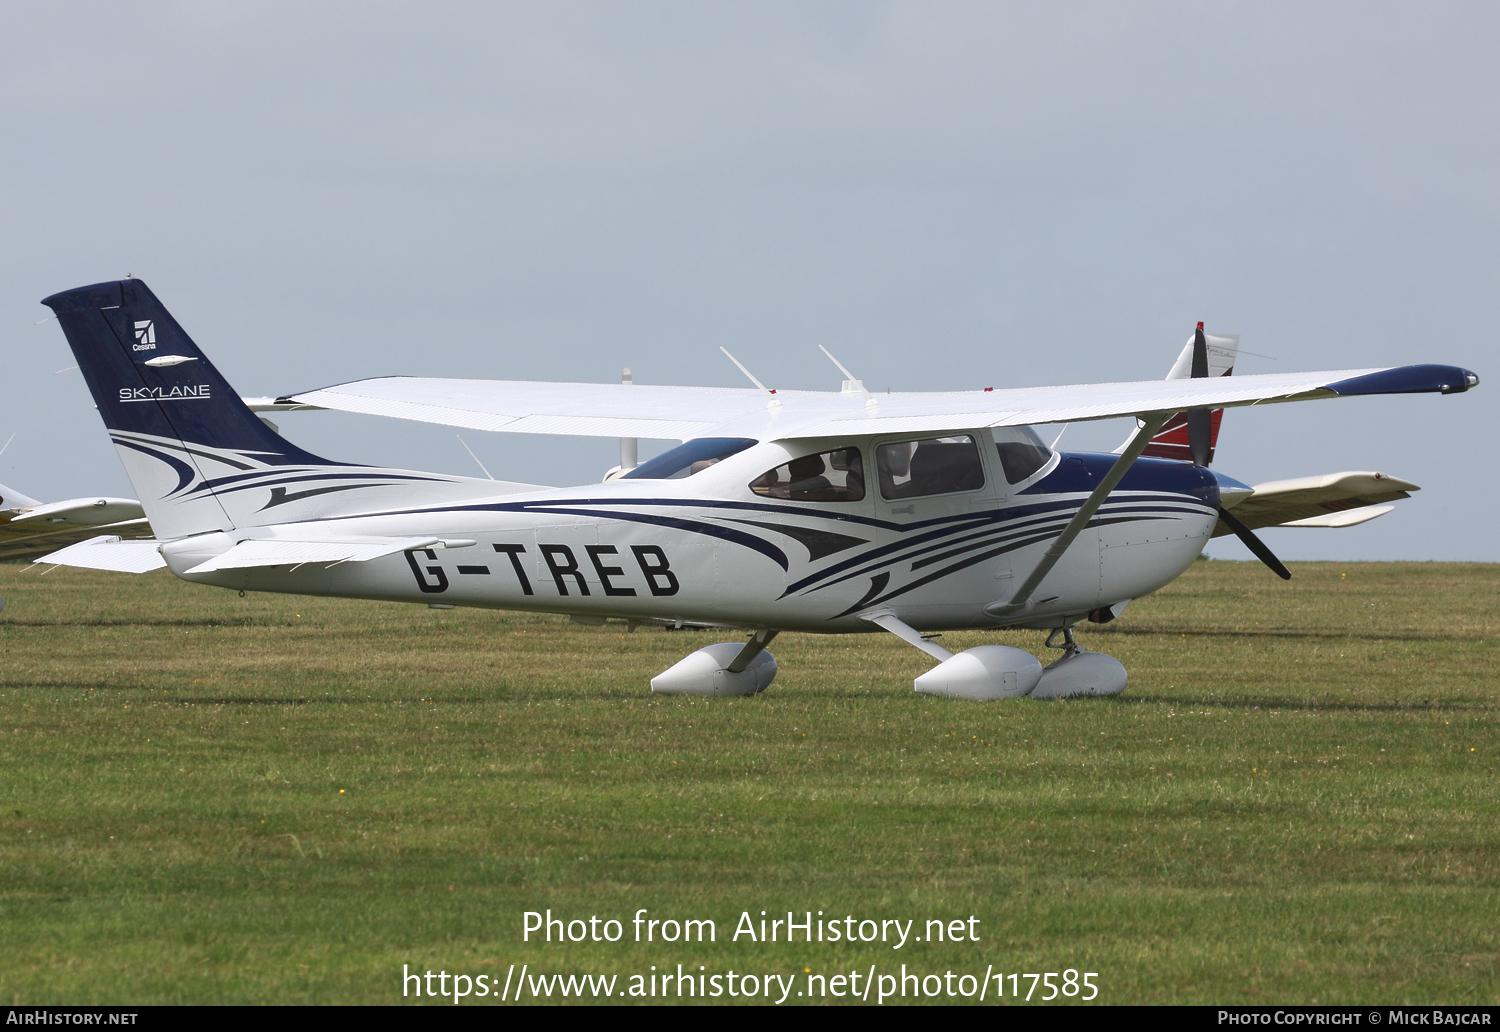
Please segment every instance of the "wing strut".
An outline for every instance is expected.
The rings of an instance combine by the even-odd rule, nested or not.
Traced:
[[[1086,500],[1079,511],[1049,548],[1037,565],[1008,601],[991,603],[984,610],[992,616],[1010,616],[1028,607],[1030,597],[1088,523],[1169,417],[1171,413],[1150,413],[1138,416],[1137,431],[1103,479]]]

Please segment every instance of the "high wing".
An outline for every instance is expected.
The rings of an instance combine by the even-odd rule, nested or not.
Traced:
[[[265,408],[313,407],[387,416],[490,431],[683,440],[727,432],[767,439],[953,430],[1103,419],[1142,414],[1372,394],[1462,392],[1479,383],[1474,373],[1454,366],[1418,365],[1401,367],[1009,389],[898,393],[782,391],[771,394],[749,389],[392,377],[362,380],[278,398]]]
[[[1413,483],[1381,473],[1358,471],[1270,482],[1254,485],[1250,493],[1224,494],[1224,504],[1240,522],[1251,529],[1275,526],[1332,527],[1353,526],[1389,512],[1395,506],[1379,504],[1406,498],[1421,488]],[[1222,519],[1213,532],[1215,537],[1233,533]]]
[[[393,417],[485,431],[681,440],[699,437],[728,419],[766,409],[766,394],[752,389],[401,377],[362,380],[277,399],[245,399],[253,411],[285,411],[303,408],[318,408]],[[776,397],[792,398],[791,391]]]

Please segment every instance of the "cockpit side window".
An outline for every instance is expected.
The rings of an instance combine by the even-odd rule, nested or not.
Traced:
[[[999,458],[1007,481],[1012,485],[1020,483],[1034,475],[1050,461],[1052,452],[1029,426],[994,429],[994,434]]]
[[[876,458],[882,497],[891,500],[978,490],[985,485],[979,451],[972,436],[963,435],[900,442],[882,445],[877,449]]]
[[[860,449],[850,447],[794,459],[757,477],[749,486],[755,494],[765,497],[801,501],[832,502],[857,502],[865,497],[863,462]]]

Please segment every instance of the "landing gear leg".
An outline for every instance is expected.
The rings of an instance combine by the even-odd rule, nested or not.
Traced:
[[[1063,650],[1065,654],[1064,658],[1083,651],[1078,645],[1071,625],[1054,629],[1049,635],[1044,644],[1046,648]],[[1063,645],[1054,644],[1054,640],[1060,633],[1063,637]]]
[[[1107,655],[1088,651],[1078,646],[1072,627],[1055,628],[1046,638],[1045,647],[1062,651],[1063,655],[1044,669],[1040,680],[1029,697],[1039,699],[1051,699],[1090,695],[1115,695],[1123,691],[1129,681],[1126,669],[1115,659]],[[1063,644],[1054,644],[1060,634]]]
[[[732,674],[737,674],[745,670],[779,633],[778,629],[764,629],[754,632],[745,645],[725,669]]]

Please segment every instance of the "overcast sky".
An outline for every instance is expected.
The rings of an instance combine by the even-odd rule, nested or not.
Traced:
[[[839,375],[815,348],[821,342],[875,389],[962,389],[1163,377],[1198,319],[1212,332],[1241,332],[1245,374],[1437,361],[1471,367],[1488,383],[1466,396],[1359,399],[1230,411],[1215,466],[1247,483],[1345,470],[1383,470],[1424,487],[1392,514],[1356,529],[1264,532],[1284,558],[1500,559],[1493,523],[1500,493],[1487,460],[1500,429],[1496,344],[1500,8],[1493,4],[700,3],[374,4],[10,4],[0,7],[0,405],[0,436],[17,435],[0,460],[0,481],[45,500],[89,493],[132,494],[76,370],[61,333],[38,299],[63,288],[134,274],[148,283],[242,394],[278,394],[387,373],[614,382],[627,364],[640,382],[743,386],[720,344],[773,386],[837,390]],[[279,416],[285,435],[329,458],[477,474],[451,429],[331,412]],[[465,438],[497,477],[558,485],[596,481],[618,458],[615,441],[469,433]],[[1119,422],[1070,427],[1064,445],[1109,450],[1126,432]],[[1242,559],[1239,542],[1221,538],[1210,554]]]

